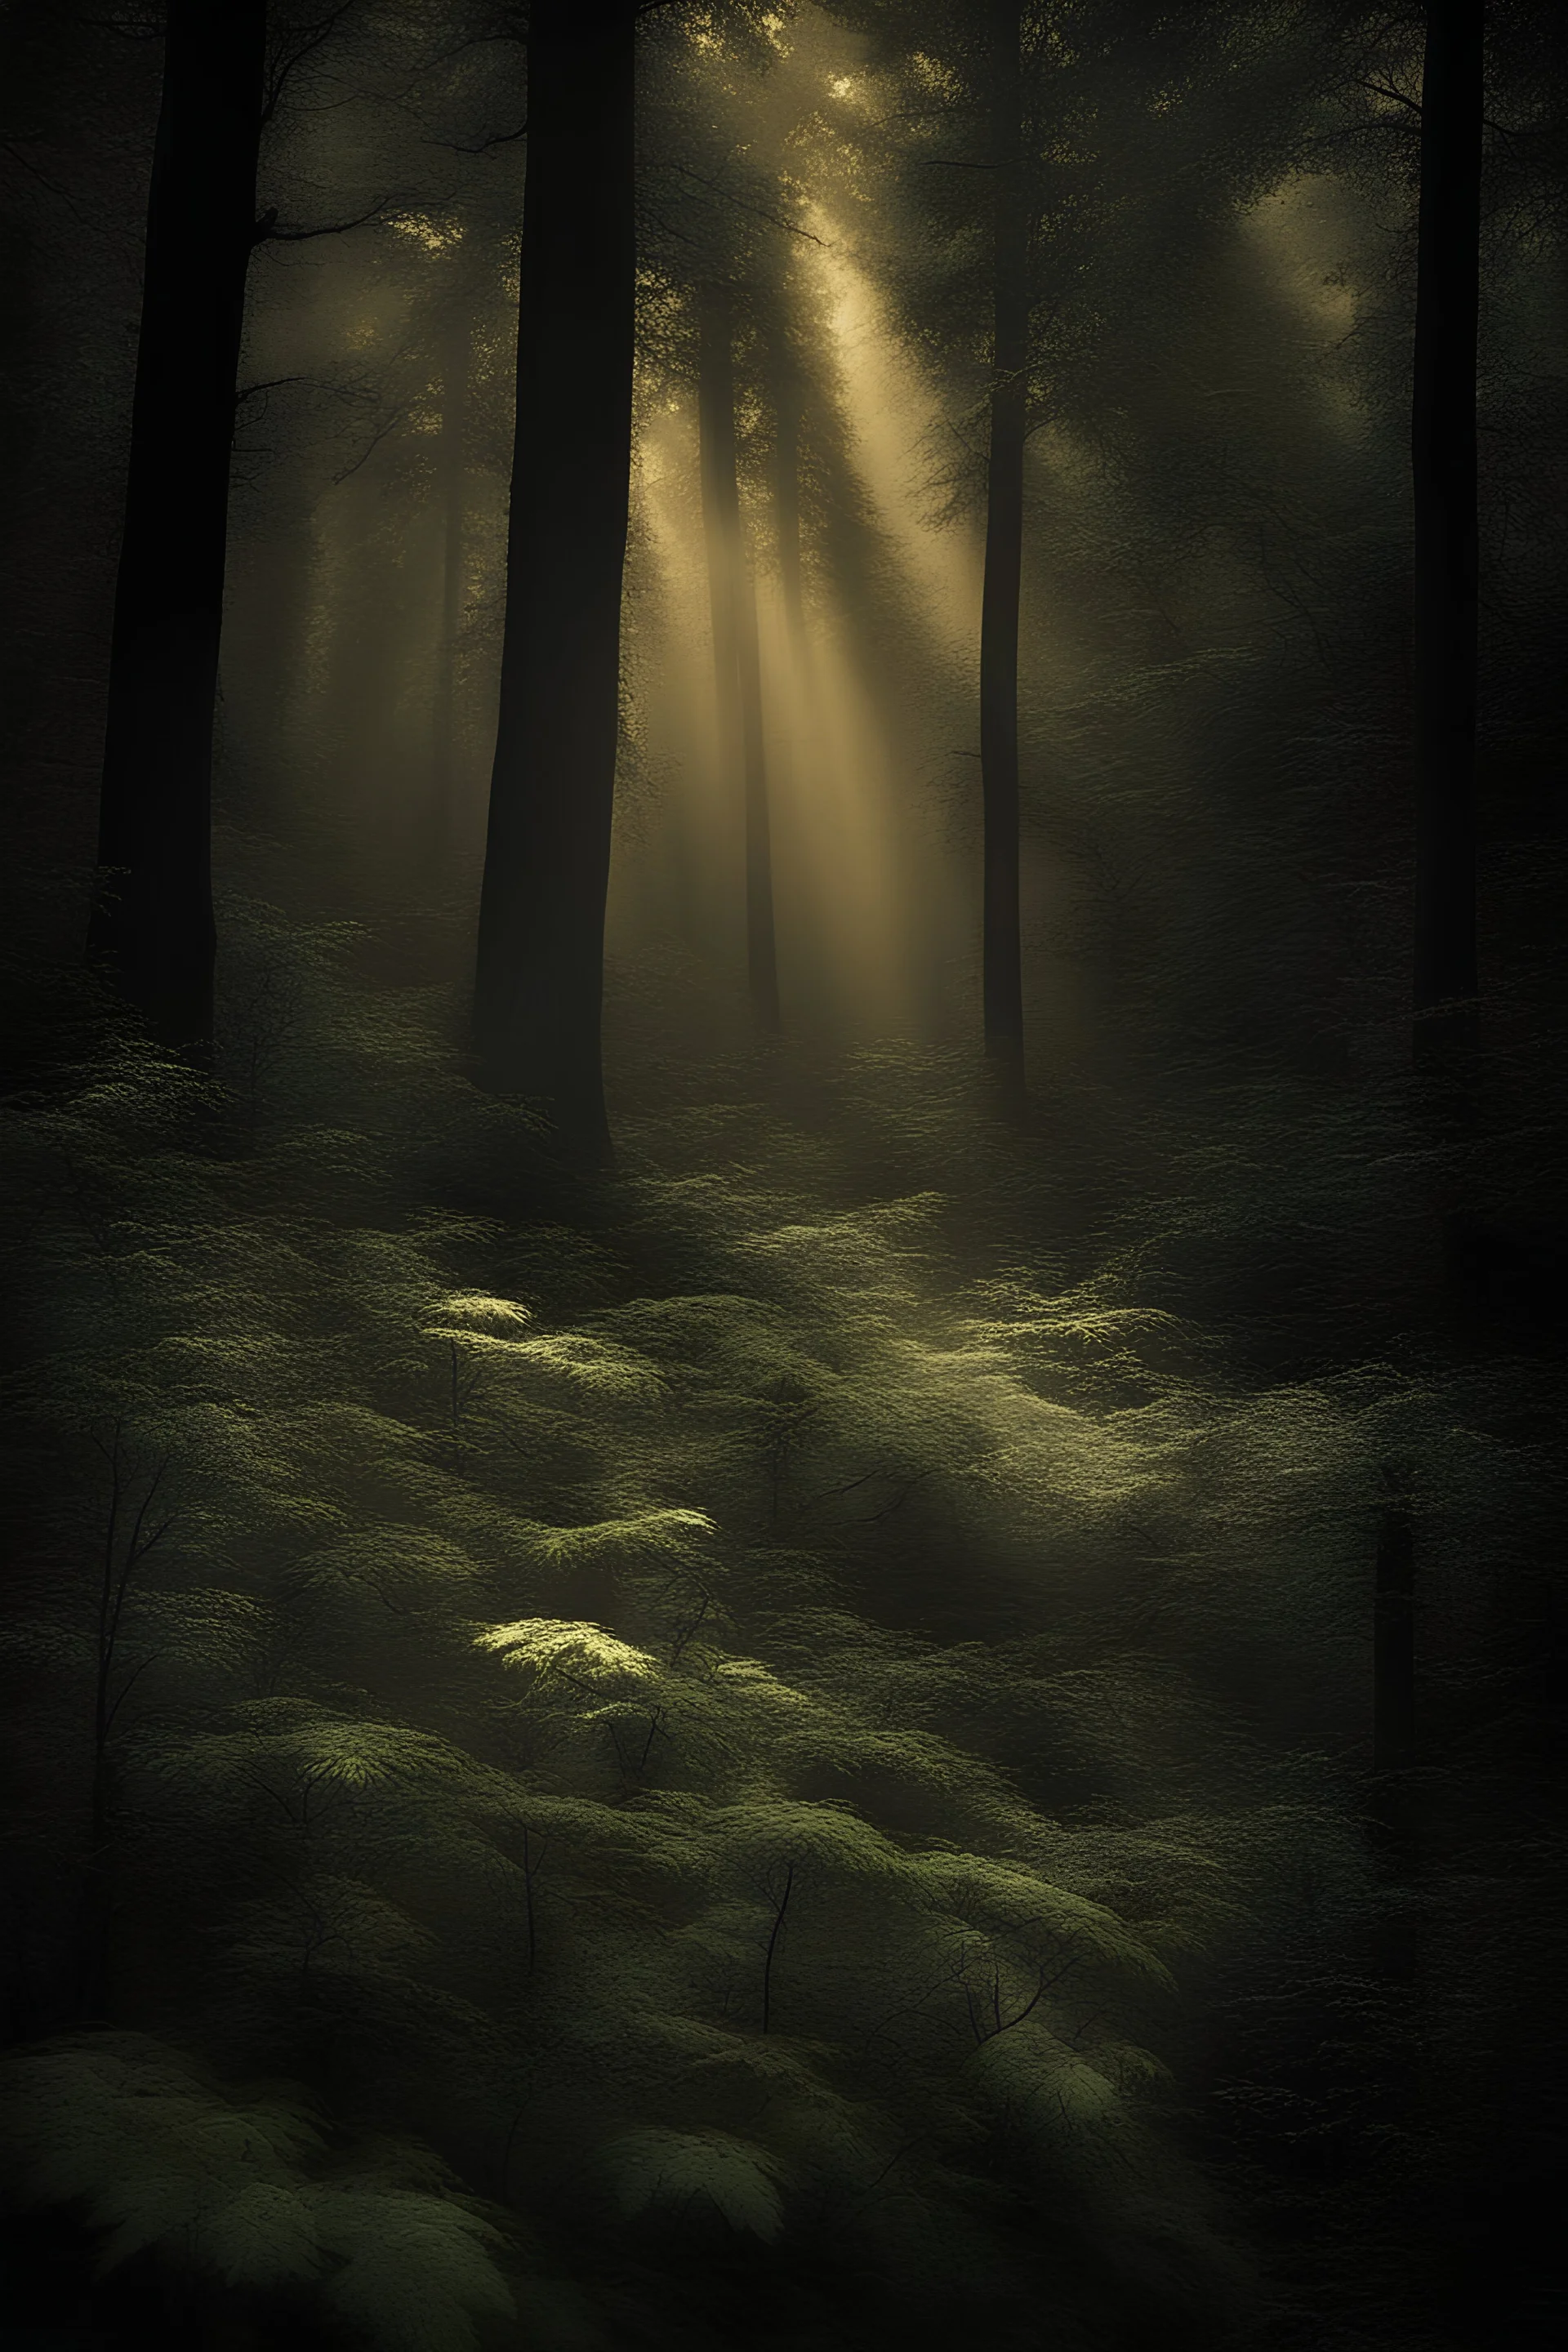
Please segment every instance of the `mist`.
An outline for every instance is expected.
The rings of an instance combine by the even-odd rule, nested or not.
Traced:
[[[1563,25],[1545,0],[1145,9],[1134,0],[348,1],[14,2],[0,26],[0,509],[5,514],[5,1482],[0,2222],[16,2342],[441,2352],[1279,2346],[1318,2352],[1528,2352],[1561,2322],[1551,2222],[1562,2152],[1563,1235]]]

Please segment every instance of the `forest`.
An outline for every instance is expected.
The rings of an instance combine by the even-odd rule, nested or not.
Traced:
[[[1568,1615],[1563,1597],[1568,840],[1568,8],[1531,0],[8,0],[0,15],[0,2352],[1542,2352],[1563,2335]]]

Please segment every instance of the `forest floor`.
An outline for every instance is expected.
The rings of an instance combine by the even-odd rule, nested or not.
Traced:
[[[957,2340],[1092,2344],[1270,2339],[1317,2347],[1544,2343],[1554,2312],[1519,2261],[1500,2296],[1499,2230],[1527,2241],[1545,2189],[1555,2082],[1521,2085],[1562,1947],[1551,1809],[1519,1800],[1540,1755],[1546,1699],[1518,1671],[1518,1602],[1552,1555],[1548,1375],[1539,1362],[1413,1330],[1401,1303],[1425,1245],[1410,1125],[1325,1086],[1210,1095],[1135,1120],[1086,1087],[1010,1129],[957,1055],[884,1050],[812,1068],[762,1055],[697,1081],[645,1062],[612,1176],[589,1186],[552,1170],[525,1117],[466,1084],[440,992],[364,990],[344,941],[254,925],[216,1080],[162,1062],[84,1008],[49,1076],[5,1110],[6,1278],[22,1307],[6,1377],[19,1570],[5,1635],[16,1694],[9,2135],[18,2198],[78,2218],[190,2341],[354,2335],[397,2352],[523,2338],[547,2345],[854,2347]],[[1371,1773],[1372,1578],[1391,1510],[1415,1513],[1426,1742],[1394,1791]]]

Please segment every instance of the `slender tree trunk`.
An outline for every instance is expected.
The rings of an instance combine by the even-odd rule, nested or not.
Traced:
[[[467,437],[470,337],[467,315],[458,310],[447,320],[442,345],[442,401],[438,476],[443,527],[441,619],[434,716],[434,744],[436,828],[442,851],[450,851],[458,831],[461,756],[458,720],[458,651],[466,602]]]
[[[255,236],[255,184],[265,89],[266,0],[170,0],[162,103],[152,174],[124,526],[114,609],[99,845],[100,876],[89,940],[113,963],[126,993],[165,1043],[200,1048],[210,1036],[215,941],[210,864],[213,742],[224,588],[229,478],[246,278]]]
[[[738,485],[732,494],[727,486],[734,481],[733,404],[728,298],[721,289],[699,290],[699,424],[701,499],[713,659],[720,775],[727,782],[742,772],[742,750],[736,605],[733,589],[732,541],[738,530]]]
[[[1478,662],[1477,367],[1483,82],[1483,0],[1429,0],[1424,78],[1412,448],[1415,505],[1416,804],[1415,1033],[1417,1063],[1447,1064],[1474,1038],[1478,1008],[1474,795]]]
[[[474,1043],[484,1084],[541,1102],[571,1157],[602,1164],[611,1156],[602,1077],[603,950],[618,729],[620,610],[629,498],[636,266],[634,196],[635,0],[533,0],[530,26],[528,154],[521,255],[516,415],[500,697],[479,924]]]
[[[981,645],[981,755],[984,811],[983,1028],[987,1055],[1010,1096],[1023,1089],[1023,1025],[1020,919],[1018,650],[1028,333],[1027,225],[1024,193],[1020,0],[992,0],[992,131],[994,345]]]
[[[743,791],[748,983],[754,1017],[763,1034],[776,1034],[780,1025],[770,826],[755,592],[742,539],[736,465],[731,309],[728,289],[711,285],[700,296],[699,403],[704,523],[710,582],[721,761],[731,767],[738,748]]]
[[[799,372],[786,344],[782,340],[773,362],[773,398],[775,426],[773,501],[782,596],[786,626],[792,644],[798,650],[805,642],[805,615],[799,491],[799,454],[804,388]]]

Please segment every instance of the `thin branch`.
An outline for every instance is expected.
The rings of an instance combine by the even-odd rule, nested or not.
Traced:
[[[528,124],[526,119],[515,131],[494,133],[476,143],[428,139],[423,143],[463,155],[478,155],[486,153],[500,146],[519,142],[527,137]]]
[[[260,381],[237,390],[235,396],[235,404],[237,410],[251,400],[274,389],[302,383],[310,380],[303,375],[290,375],[280,378]]]
[[[787,1863],[784,1890],[776,1908],[765,1954],[763,1981],[761,2032],[765,2035],[770,2030],[772,2000],[771,1981],[775,1951],[793,1889],[794,1865],[792,1860]]]
[[[145,1672],[168,1654],[166,1650],[160,1650],[150,1654],[131,1669],[109,1709],[105,1726],[106,1735],[112,1732],[114,1723],[125,1700]]]
[[[866,1516],[858,1524],[874,1525],[892,1515],[901,1507],[917,1486],[929,1477],[938,1475],[941,1465],[932,1465],[922,1472],[916,1474],[907,1480],[893,1499],[880,1509]]]
[[[1079,1955],[1069,1956],[1054,1972],[1039,1967],[1036,1989],[1026,2003],[1010,2017],[1003,2016],[1000,1967],[993,1963],[990,1989],[991,2030],[984,2031],[981,2019],[977,2018],[974,2000],[967,1978],[963,1979],[963,1989],[971,2031],[978,2048],[1023,2024],[1047,1994],[1055,1990],[1079,1966]]]
[[[269,70],[259,121],[264,131],[273,120],[289,82],[300,65],[323,46],[352,10],[355,0],[342,0],[342,4],[311,25],[300,29],[295,46],[279,57]]]
[[[702,243],[700,239],[672,226],[643,200],[639,200],[637,206],[638,226],[645,222],[650,223],[674,242],[694,247]]]
[[[396,411],[379,427],[366,446],[350,465],[339,470],[332,478],[333,485],[338,486],[353,477],[370,458],[384,438],[406,419],[407,412],[406,408]]]
[[[666,1719],[666,1711],[661,1707],[657,1707],[650,1717],[648,1727],[638,1759],[637,1769],[639,1776],[645,1771],[654,1739],[663,1731]]]
[[[704,1591],[700,1609],[696,1615],[679,1633],[672,1647],[669,1662],[671,1666],[678,1665],[687,1647],[700,1628],[708,1614],[711,1605],[711,1596]]]
[[[1373,93],[1395,101],[1412,112],[1419,119],[1423,111],[1421,102],[1389,83],[1368,78],[1358,80],[1358,86]]]
[[[721,199],[825,250],[832,250],[831,242],[787,220],[771,209],[755,204],[724,187],[721,183],[696,171],[693,167],[678,163],[672,167],[684,177],[708,189]]]
[[[392,197],[384,194],[363,213],[350,219],[303,228],[277,226],[279,216],[276,208],[270,208],[257,220],[252,232],[252,246],[301,243],[330,236],[342,235],[384,218]]]
[[[854,1491],[877,1479],[889,1477],[893,1474],[875,1469],[831,1489],[823,1490],[796,1507],[795,1517],[798,1518],[826,1502],[838,1498]]]

